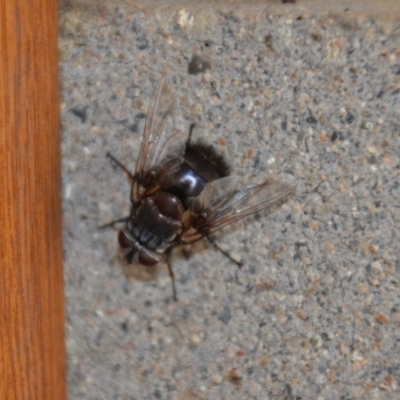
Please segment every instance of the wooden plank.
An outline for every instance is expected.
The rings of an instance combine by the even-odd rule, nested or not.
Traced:
[[[7,0],[0,3],[0,227],[0,399],[66,399],[65,366],[64,311],[60,183],[58,56],[57,43],[57,0]]]

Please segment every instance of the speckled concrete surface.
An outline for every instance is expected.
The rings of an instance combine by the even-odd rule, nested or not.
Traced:
[[[274,15],[273,9],[161,9],[145,13],[133,7],[64,10],[60,16],[60,42],[62,101],[63,196],[69,399],[399,399],[400,365],[400,300],[399,296],[400,250],[400,24],[349,13],[312,16],[288,8],[287,14]],[[296,195],[273,214],[261,213],[214,235],[219,244],[246,265],[240,270],[204,241],[175,252],[173,259],[180,302],[172,303],[169,276],[164,266],[151,281],[126,278],[117,260],[116,230],[99,231],[96,226],[128,214],[130,186],[125,176],[104,157],[108,150],[133,170],[137,158],[149,95],[163,73],[172,74],[187,126],[196,121],[195,134],[208,140],[230,159],[235,173],[262,179],[271,174],[298,184]],[[208,68],[196,75],[188,74],[188,66],[194,54],[200,56]]]

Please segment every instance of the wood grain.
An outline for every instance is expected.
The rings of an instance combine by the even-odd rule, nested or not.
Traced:
[[[0,3],[0,238],[0,399],[66,399],[65,368],[64,311],[60,185],[58,56],[57,47],[57,0],[7,0]]]

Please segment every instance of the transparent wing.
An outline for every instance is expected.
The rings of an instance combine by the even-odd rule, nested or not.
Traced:
[[[152,95],[149,105],[140,152],[135,171],[135,180],[140,184],[144,186],[156,182],[160,184],[175,172],[182,162],[185,149],[185,143],[188,133],[184,131],[183,119],[178,100],[172,90],[170,81],[167,77],[163,77],[156,87]]]
[[[194,231],[189,231],[182,237],[183,241],[188,243],[200,237],[199,232],[210,234],[225,226],[245,217],[272,206],[291,194],[294,193],[296,185],[292,184],[282,183],[272,179],[269,179],[260,184],[252,184],[241,187],[240,178],[236,177],[225,177],[212,182],[208,183],[200,195],[192,200],[190,208],[193,214],[198,216],[198,223],[195,222]]]

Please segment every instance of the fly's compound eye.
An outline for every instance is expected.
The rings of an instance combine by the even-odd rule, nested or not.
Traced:
[[[118,235],[118,241],[121,248],[124,249],[128,248],[133,247],[135,246],[136,242],[130,234],[125,230],[121,230]]]
[[[152,253],[147,251],[148,250],[141,248],[143,249],[139,250],[139,258],[138,260],[141,265],[149,267],[156,265],[159,261],[159,257],[156,255]]]

